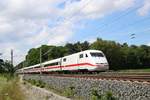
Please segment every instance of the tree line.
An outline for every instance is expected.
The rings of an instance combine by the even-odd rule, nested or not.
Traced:
[[[40,63],[40,48],[41,50],[42,58],[42,62],[48,61],[49,60],[58,58],[75,53],[86,50],[90,49],[94,49],[103,51],[106,56],[110,66],[110,69],[114,70],[123,69],[134,69],[145,68],[149,68],[150,66],[150,46],[144,45],[139,46],[133,45],[130,46],[126,43],[121,44],[114,41],[103,40],[99,38],[96,38],[98,39],[94,42],[90,44],[89,42],[85,41],[84,42],[68,43],[63,46],[56,46],[42,45],[42,46],[37,48],[33,48],[29,50],[27,55],[25,61],[22,61],[19,65],[18,63],[17,68],[20,68],[29,66],[34,65]]]
[[[2,59],[0,59],[0,73],[6,73],[9,74],[7,73],[12,74],[16,71],[15,70],[12,64],[8,61],[7,60],[5,61]]]

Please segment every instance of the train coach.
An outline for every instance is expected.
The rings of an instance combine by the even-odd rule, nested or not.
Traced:
[[[38,73],[43,72],[43,73],[55,71],[79,71],[83,70],[90,71],[105,71],[109,69],[109,65],[107,60],[103,52],[98,50],[88,50],[80,52],[70,55],[66,56],[65,56],[61,58],[56,59],[44,62],[45,63],[38,64],[31,66],[23,68],[18,70],[17,73]]]

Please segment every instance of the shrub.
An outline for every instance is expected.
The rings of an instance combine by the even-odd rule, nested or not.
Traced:
[[[42,81],[40,80],[38,81],[39,87],[44,88],[46,84]]]
[[[26,80],[33,85],[38,86],[36,87],[44,88],[46,85],[46,83],[42,82],[44,81],[38,80],[28,79],[30,80]]]
[[[98,94],[98,91],[94,89],[93,89],[91,93],[91,100],[119,100],[115,97],[114,97],[111,91],[106,92],[106,94],[104,95]]]
[[[93,89],[92,90],[91,95],[91,99],[94,100],[101,100],[102,99],[102,95],[99,95],[97,90]]]
[[[105,96],[106,100],[116,100],[118,99],[114,97],[111,91],[107,91],[109,92],[106,92]]]
[[[65,89],[64,94],[65,96],[70,97],[68,98],[74,97],[75,93],[75,87],[71,86],[69,88]]]

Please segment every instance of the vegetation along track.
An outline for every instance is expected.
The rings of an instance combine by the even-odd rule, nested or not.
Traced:
[[[134,73],[136,72],[132,73],[126,73],[128,72],[124,73],[120,72],[122,73],[107,72],[109,73],[103,72],[105,73],[93,74],[45,74],[48,75],[59,77],[67,77],[78,78],[93,79],[103,79],[112,80],[116,80],[131,81],[146,82],[150,84],[150,73]]]

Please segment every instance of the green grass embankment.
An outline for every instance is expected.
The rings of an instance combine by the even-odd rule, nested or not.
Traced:
[[[22,90],[21,92],[21,88],[19,84],[20,84],[19,81],[20,80],[16,77],[14,77],[7,75],[0,75],[0,100],[25,100],[25,95],[24,95]]]
[[[128,69],[122,70],[118,70],[118,72],[145,72],[145,73],[149,72],[150,74],[150,68],[145,68],[147,69]]]

